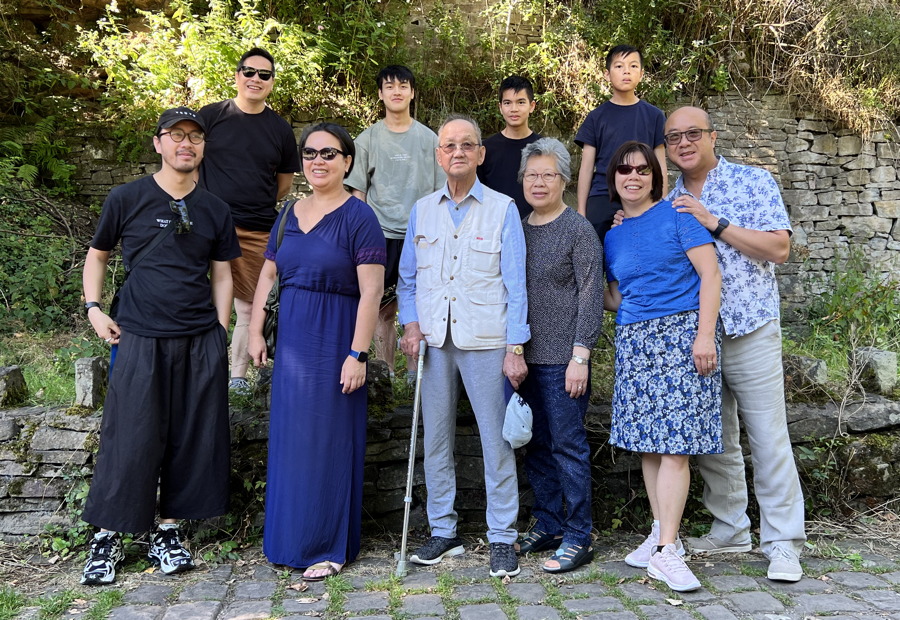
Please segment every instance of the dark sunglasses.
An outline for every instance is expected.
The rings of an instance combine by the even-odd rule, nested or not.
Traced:
[[[176,225],[175,233],[180,234],[191,233],[191,223],[186,203],[183,199],[170,201],[170,210],[179,217],[179,221]]]
[[[649,165],[637,166],[633,166],[625,164],[616,165],[616,172],[622,176],[629,175],[633,172],[637,172],[638,175],[643,176],[647,176],[652,174],[652,169]]]
[[[330,161],[335,159],[339,155],[347,156],[347,154],[339,149],[332,147],[326,147],[318,150],[310,147],[305,147],[300,150],[301,158],[308,161],[314,161],[318,155],[325,161]]]
[[[258,69],[251,67],[242,65],[238,69],[245,78],[251,78],[258,75],[260,80],[267,81],[272,78],[274,74],[273,70]]]

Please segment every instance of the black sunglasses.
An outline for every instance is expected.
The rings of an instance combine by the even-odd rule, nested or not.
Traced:
[[[257,69],[253,67],[241,65],[238,69],[245,78],[251,78],[258,75],[260,80],[267,81],[272,78],[274,74],[274,70]]]
[[[633,166],[625,164],[616,165],[616,172],[621,175],[625,176],[630,174],[634,171],[641,176],[647,176],[652,174],[652,169],[649,165],[637,166]]]
[[[183,199],[170,201],[170,208],[179,218],[175,231],[176,234],[183,234],[191,232],[191,223],[187,206]]]
[[[339,149],[332,147],[325,147],[319,150],[309,147],[305,147],[300,150],[301,158],[308,161],[314,161],[318,155],[324,160],[329,161],[334,160],[339,154],[345,156],[348,154]]]

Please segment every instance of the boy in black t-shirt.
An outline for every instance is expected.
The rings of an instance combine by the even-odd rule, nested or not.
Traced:
[[[99,452],[82,519],[103,529],[93,538],[81,581],[84,585],[111,584],[124,553],[120,532],[138,533],[152,529],[159,491],[159,528],[152,536],[148,557],[166,575],[194,568],[191,555],[182,544],[175,519],[203,519],[227,512],[230,450],[227,390],[227,328],[230,318],[232,287],[230,261],[241,254],[227,204],[193,182],[204,153],[206,127],[201,117],[186,107],[163,112],[152,142],[163,163],[159,172],[113,189],[106,201],[84,265],[83,283],[87,315],[98,337],[119,347],[104,407]],[[99,303],[110,253],[119,242],[129,276],[119,292],[120,301],[115,321],[105,313]]]
[[[522,149],[527,145],[541,139],[541,135],[529,128],[529,117],[536,105],[532,84],[527,78],[514,75],[503,80],[499,88],[499,108],[506,124],[502,131],[484,140],[485,152],[484,162],[477,169],[478,178],[485,186],[513,198],[522,219],[533,210],[525,200],[522,184],[518,179]]]

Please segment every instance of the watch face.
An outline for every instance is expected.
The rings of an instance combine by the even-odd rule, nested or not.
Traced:
[[[367,362],[368,358],[368,353],[366,352],[360,352],[357,357],[358,362]]]

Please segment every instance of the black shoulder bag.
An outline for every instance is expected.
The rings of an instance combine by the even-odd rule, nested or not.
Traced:
[[[276,271],[275,279],[264,306],[265,316],[263,326],[263,336],[266,343],[268,359],[274,359],[277,334],[278,315],[280,302],[280,279]],[[287,217],[287,210],[292,209],[297,201],[293,200],[286,202],[279,215],[280,218],[276,238],[276,253],[282,243]]]

